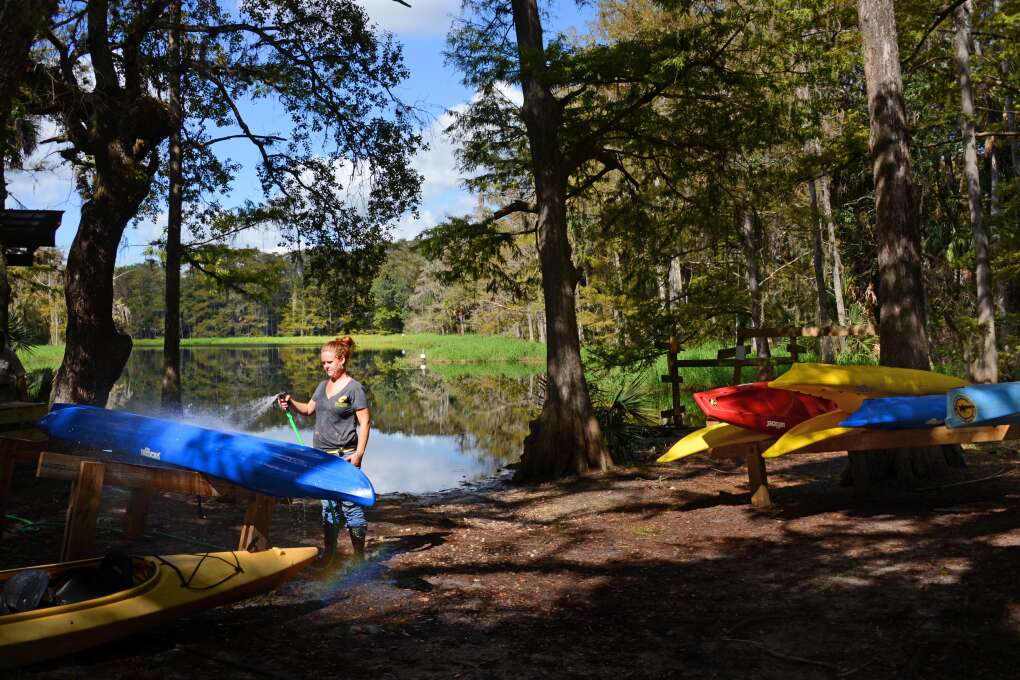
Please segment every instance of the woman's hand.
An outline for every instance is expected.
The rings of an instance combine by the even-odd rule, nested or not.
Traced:
[[[344,460],[349,462],[356,467],[360,468],[364,452],[361,453],[355,452],[344,456]]]
[[[283,411],[288,411],[290,406],[291,399],[291,395],[288,393],[282,393],[277,396],[278,404]]]

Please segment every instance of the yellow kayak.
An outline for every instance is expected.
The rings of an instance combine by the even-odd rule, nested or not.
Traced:
[[[24,611],[0,615],[0,667],[10,667],[38,662],[108,642],[179,617],[196,613],[212,607],[246,598],[273,589],[301,569],[317,555],[317,547],[275,548],[253,554],[245,551],[124,558],[131,572],[126,577],[131,586],[102,596]],[[50,585],[72,593],[68,599],[75,600],[73,585],[104,583],[106,560],[91,559],[32,568],[48,574]],[[7,585],[10,580],[27,569],[0,571],[0,585]]]
[[[817,443],[856,431],[862,431],[861,428],[840,427],[838,423],[847,418],[848,414],[842,411],[834,411],[816,416],[797,425],[785,433],[762,454],[763,458],[773,458],[800,450]]]
[[[717,447],[764,441],[774,439],[774,434],[757,432],[725,423],[717,423],[693,432],[684,437],[675,444],[665,453],[657,459],[657,463],[667,463]]]
[[[768,384],[771,387],[790,390],[827,398],[836,403],[843,412],[850,413],[855,412],[866,398],[881,397],[941,394],[951,389],[968,385],[965,380],[929,371],[878,366],[840,365],[797,363],[781,376]]]

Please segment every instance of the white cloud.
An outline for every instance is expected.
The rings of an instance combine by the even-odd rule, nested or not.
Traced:
[[[60,146],[54,142],[40,145],[24,162],[24,170],[7,170],[8,190],[13,208],[23,206],[27,209],[60,209],[77,208],[81,203],[74,187],[72,166],[57,154]],[[38,134],[40,141],[56,136],[61,130],[51,119],[43,118],[38,121],[39,127]]]
[[[410,214],[405,214],[395,226],[392,233],[394,238],[407,240],[412,239],[425,230],[434,227],[439,221],[431,211],[423,209],[417,218]]]
[[[361,5],[372,20],[381,28],[402,36],[412,35],[445,36],[454,17],[460,14],[460,0],[406,0],[412,6],[409,8],[393,0],[360,0]]]
[[[123,235],[118,252],[118,266],[122,266],[136,263],[145,259],[145,253],[153,241],[158,240],[164,236],[168,220],[168,214],[165,210],[157,215],[155,220],[147,219],[137,223],[129,224]]]
[[[31,209],[77,210],[80,206],[80,199],[74,188],[73,179],[70,167],[64,163],[51,167],[21,171],[8,171],[9,207]]]
[[[449,190],[459,188],[461,184],[461,177],[457,169],[457,163],[455,155],[457,143],[443,132],[453,122],[454,114],[449,111],[441,115],[422,135],[429,148],[419,154],[413,161],[413,167],[424,176],[423,188],[423,201],[427,203]],[[460,105],[453,110],[463,110],[464,105]]]
[[[523,93],[520,86],[514,83],[500,82],[496,88],[502,95],[504,97],[516,105],[521,107],[523,104]]]

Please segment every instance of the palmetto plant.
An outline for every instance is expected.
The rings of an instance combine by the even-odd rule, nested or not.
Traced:
[[[619,463],[631,460],[633,450],[650,428],[658,426],[658,397],[644,375],[638,373],[629,377],[605,376],[601,379],[589,380],[593,410],[614,462]],[[544,374],[538,377],[534,399],[539,408],[544,402],[547,382]]]
[[[619,463],[631,459],[633,450],[642,437],[647,434],[648,429],[657,425],[657,398],[640,375],[625,379],[618,387],[597,386],[592,387],[592,396],[594,412],[615,462]]]

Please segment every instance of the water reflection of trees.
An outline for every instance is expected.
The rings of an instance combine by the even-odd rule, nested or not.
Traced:
[[[537,409],[535,376],[509,376],[494,372],[488,375],[473,366],[469,376],[408,369],[400,359],[400,351],[355,352],[349,372],[366,386],[373,414],[374,427],[382,432],[415,435],[443,435],[456,437],[460,450],[467,455],[506,462],[518,458],[528,423]],[[308,399],[323,376],[316,347],[261,347],[185,349],[182,353],[182,398],[189,413],[210,413],[223,418],[240,430],[256,432],[282,425],[282,414],[269,406],[268,396],[286,390],[302,401]],[[159,414],[162,351],[135,350],[123,375],[111,394],[110,406],[139,413]]]

